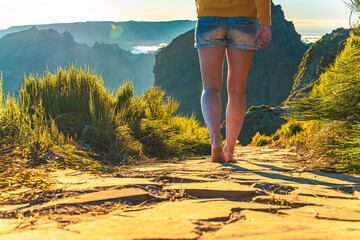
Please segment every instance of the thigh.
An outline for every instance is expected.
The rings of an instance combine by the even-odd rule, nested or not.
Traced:
[[[201,72],[203,83],[203,88],[210,87],[218,89],[216,90],[221,90],[222,82],[223,70],[223,66],[225,55],[225,46],[219,46],[221,47],[200,48],[198,49]]]
[[[230,48],[227,48],[228,74],[228,91],[232,91],[239,90],[245,91],[247,78],[249,69],[251,64],[253,54],[253,50],[244,50],[232,48],[228,47]]]

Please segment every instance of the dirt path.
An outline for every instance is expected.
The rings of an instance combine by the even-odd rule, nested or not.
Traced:
[[[107,176],[92,175],[72,170],[58,170],[51,176],[59,181],[58,187],[63,193],[57,200],[35,205],[15,205],[1,206],[0,231],[0,239],[5,240],[24,239],[28,240],[73,239],[82,239],[86,240],[101,239],[274,239],[360,239],[360,176],[315,172],[303,172],[295,168],[297,159],[296,155],[293,151],[250,147],[236,149],[239,161],[235,164],[209,163],[209,159],[191,159],[176,163],[164,163],[138,167],[129,172]]]

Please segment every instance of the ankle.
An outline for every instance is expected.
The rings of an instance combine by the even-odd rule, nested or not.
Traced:
[[[225,147],[228,149],[234,149],[235,147],[235,145],[231,144],[230,144],[227,142],[226,141]]]
[[[229,154],[233,154],[234,152],[234,147],[232,147],[226,144],[224,148],[224,151]]]
[[[212,141],[211,142],[212,147],[220,147],[218,146],[222,147],[222,143],[221,139],[219,140],[220,139],[215,139]]]

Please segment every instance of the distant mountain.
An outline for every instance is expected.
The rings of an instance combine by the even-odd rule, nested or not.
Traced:
[[[134,85],[135,90],[139,93],[153,84],[154,79],[152,71],[154,64],[154,56],[142,54],[135,55],[128,51],[120,48],[117,44],[111,44],[95,43],[93,47],[90,47],[86,44],[81,44],[77,43],[69,32],[60,33],[52,29],[42,30],[32,27],[31,29],[9,34],[0,39],[0,69],[3,73],[4,79],[4,91],[11,90],[11,92],[16,92],[24,78],[24,76],[30,73],[41,74],[48,68],[53,72],[59,66],[67,66],[71,63],[75,63],[81,68],[85,64],[96,70],[97,73],[102,73],[105,87],[116,90],[118,85],[125,79],[132,80]]]
[[[336,57],[343,49],[346,39],[350,37],[350,29],[339,28],[335,30],[331,33],[325,35],[311,46],[304,55],[302,61],[294,78],[294,85],[288,100],[296,96],[300,93],[305,91],[309,91],[312,87],[312,83],[317,80],[322,73],[324,73],[326,68],[333,64]]]
[[[247,107],[254,106],[263,105],[279,106],[288,97],[293,85],[293,77],[297,71],[299,63],[308,47],[300,40],[300,36],[295,30],[293,23],[285,20],[284,14],[280,6],[276,6],[272,3],[272,26],[273,40],[271,44],[265,48],[259,51],[255,51],[253,61],[250,70],[248,79],[246,92],[247,96]],[[195,112],[199,120],[203,121],[200,104],[200,97],[202,90],[201,76],[197,51],[194,47],[194,31],[192,30],[175,39],[166,47],[161,50],[156,56],[156,61],[154,69],[155,79],[155,85],[159,86],[166,91],[168,95],[177,99],[181,102],[179,109],[179,113],[189,114]],[[226,87],[227,67],[225,63],[224,82],[222,92],[222,99],[223,109],[225,109],[227,101]],[[225,116],[225,111],[223,111],[223,120]]]
[[[85,43],[91,46],[95,44],[95,42],[117,44],[122,48],[128,50],[135,46],[146,46],[157,45],[161,43],[169,43],[177,36],[195,27],[195,21],[185,20],[177,20],[179,21],[157,22],[138,22],[134,21],[120,22],[87,22],[67,23],[36,25],[34,26],[40,30],[45,29],[53,29],[61,33],[66,31],[73,35],[76,42],[81,43]],[[0,30],[0,37],[4,36],[7,34],[29,29],[34,25],[29,26],[17,26],[4,30]]]

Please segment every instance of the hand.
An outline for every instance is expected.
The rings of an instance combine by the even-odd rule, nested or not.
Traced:
[[[256,43],[258,39],[259,41],[259,49],[264,47],[268,45],[271,42],[272,36],[270,28],[270,26],[262,25],[261,25],[254,40]]]

